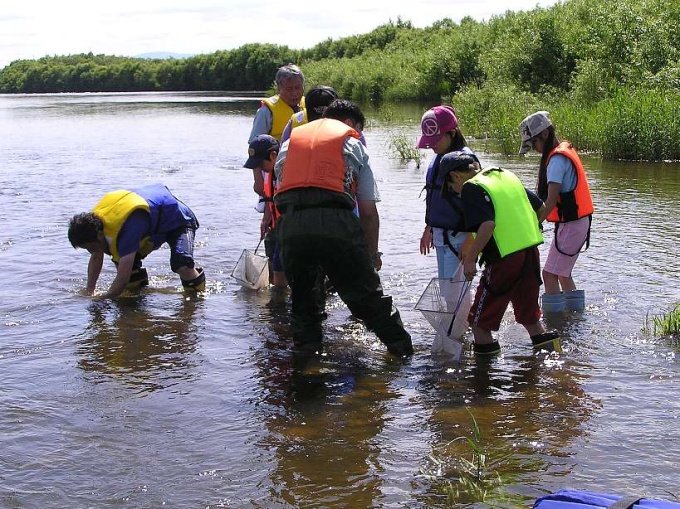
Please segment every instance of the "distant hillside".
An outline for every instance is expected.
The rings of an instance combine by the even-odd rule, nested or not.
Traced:
[[[135,55],[134,58],[151,59],[182,59],[189,58],[195,55],[191,54],[185,54],[169,52],[152,52],[150,53],[146,53]]]

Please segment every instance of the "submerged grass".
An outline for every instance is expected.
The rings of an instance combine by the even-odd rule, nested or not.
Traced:
[[[423,152],[414,146],[413,140],[402,134],[397,134],[392,136],[389,142],[390,147],[402,163],[408,163],[412,161],[415,163],[417,168],[419,168],[421,163],[424,158]]]
[[[472,421],[472,437],[459,437],[448,443],[443,448],[447,448],[455,442],[464,441],[470,454],[464,457],[448,458],[446,454],[433,454],[429,456],[430,466],[422,470],[422,476],[437,486],[437,490],[449,505],[483,503],[491,503],[498,507],[510,502],[513,497],[501,488],[513,480],[507,475],[503,475],[498,471],[511,460],[508,456],[498,457],[488,452],[484,446],[484,442],[480,428],[474,415],[467,409]]]

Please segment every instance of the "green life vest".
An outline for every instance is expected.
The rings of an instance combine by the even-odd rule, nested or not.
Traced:
[[[516,175],[510,171],[499,168],[489,168],[480,172],[474,177],[466,182],[479,185],[487,192],[493,203],[495,214],[495,226],[493,236],[502,257],[543,243],[543,238],[539,226],[537,217],[526,194],[524,186]]]

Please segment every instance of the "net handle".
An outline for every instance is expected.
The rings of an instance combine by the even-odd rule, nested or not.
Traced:
[[[454,322],[456,318],[463,300],[465,296],[471,285],[471,280],[466,280],[463,284],[461,290],[453,316],[451,319],[447,332],[447,335],[450,335],[453,328]]]

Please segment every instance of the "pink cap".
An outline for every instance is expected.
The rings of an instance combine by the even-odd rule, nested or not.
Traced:
[[[453,108],[445,105],[433,107],[424,113],[421,120],[421,130],[422,134],[417,144],[417,148],[433,148],[442,138],[446,133],[455,130],[458,126],[458,122]]]

